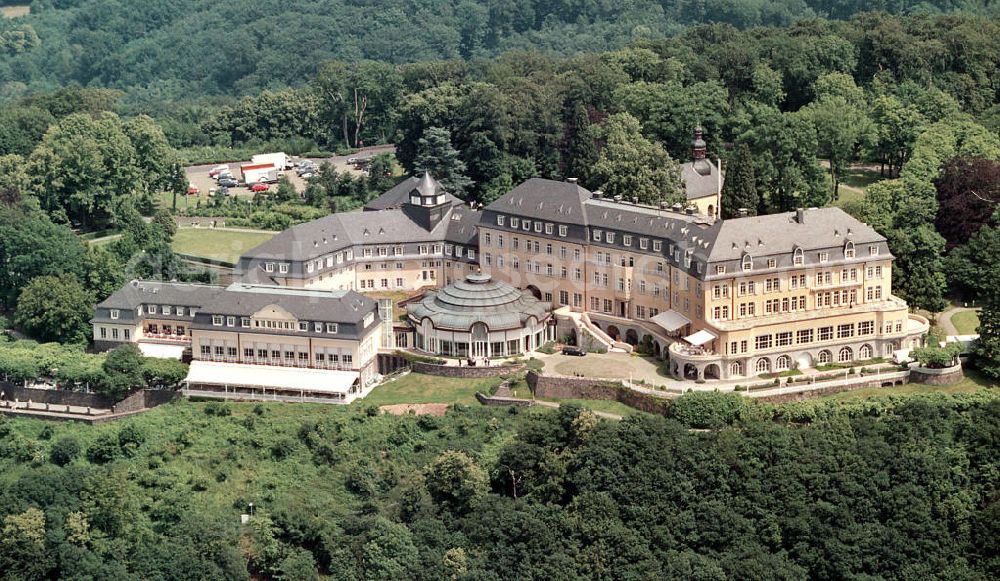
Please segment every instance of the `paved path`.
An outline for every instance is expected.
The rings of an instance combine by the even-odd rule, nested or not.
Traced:
[[[952,316],[960,312],[975,311],[979,312],[980,308],[960,307],[954,306],[949,308],[937,315],[937,322],[945,331],[947,335],[961,335],[951,320]]]
[[[555,409],[559,408],[561,404],[555,402],[551,402],[539,400],[524,400],[527,401],[532,401],[534,405]],[[607,419],[618,420],[622,420],[623,416],[606,412],[591,410],[596,416]]]

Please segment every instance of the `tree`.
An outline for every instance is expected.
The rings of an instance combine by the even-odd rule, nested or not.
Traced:
[[[679,165],[673,161],[661,145],[644,137],[638,120],[627,112],[607,117],[603,131],[605,144],[593,169],[593,181],[609,196],[622,196],[626,199],[638,198],[639,202],[648,204],[673,203],[684,199],[681,183]]]
[[[590,120],[590,115],[585,105],[579,104],[575,107],[571,122],[567,127],[567,140],[569,144],[565,156],[565,175],[578,178],[581,184],[587,187],[592,187],[590,175],[593,167],[597,162],[599,153],[596,142],[599,136],[599,128],[594,127]]]
[[[51,462],[59,466],[64,466],[68,464],[80,454],[82,448],[78,440],[72,436],[65,436],[54,443],[50,452],[50,458]]]
[[[427,489],[434,500],[447,507],[460,512],[467,510],[471,502],[478,496],[486,492],[487,484],[487,477],[484,471],[476,465],[474,461],[463,452],[450,450],[438,456],[425,471]]]
[[[950,288],[958,292],[963,298],[981,302],[988,297],[991,290],[990,286],[993,282],[991,276],[984,276],[984,273],[990,273],[1000,268],[1000,228],[986,225],[971,237],[967,243],[951,250],[945,259],[945,270]]]
[[[102,366],[106,378],[104,383],[97,391],[116,401],[121,399],[130,392],[140,388],[144,385],[143,370],[144,358],[137,346],[132,343],[126,343],[110,351],[107,356]]]
[[[977,329],[980,338],[975,342],[972,350],[974,363],[984,374],[996,380],[1000,380],[1000,303],[995,296],[991,296],[978,314],[980,323]]]
[[[19,514],[10,514],[5,517],[0,540],[0,567],[11,579],[40,579],[46,577],[53,564],[46,546],[46,516],[40,509],[33,507]]]
[[[394,176],[395,157],[389,153],[382,153],[373,157],[368,169],[368,185],[371,190],[379,193],[384,192],[391,188],[396,184],[397,180]]]
[[[444,188],[448,192],[459,197],[463,197],[466,190],[471,184],[471,180],[465,175],[466,166],[459,156],[459,152],[452,146],[450,132],[446,129],[435,127],[429,127],[424,132],[418,143],[417,153],[414,162],[416,172],[429,172]]]
[[[947,163],[942,170],[941,176],[935,181],[939,206],[935,221],[936,230],[946,239],[948,250],[965,243],[988,222],[1000,203],[1000,162],[979,158],[955,158]]]
[[[0,270],[0,292],[6,307],[13,308],[15,299],[30,280],[44,275],[82,274],[85,254],[85,247],[69,228],[52,223],[46,215],[40,211],[35,199],[27,199],[0,204],[0,264],[5,265]]]
[[[739,216],[739,210],[744,209],[748,210],[749,215],[756,215],[762,204],[755,177],[751,151],[746,144],[741,143],[737,146],[735,155],[729,164],[721,195],[721,214],[723,219],[730,219]]]
[[[845,97],[838,94],[824,94],[803,109],[815,128],[817,137],[818,153],[829,160],[834,197],[839,199],[839,186],[842,173],[848,163],[857,151],[862,139],[869,131],[869,121],[863,109],[852,101],[857,98],[853,96]],[[839,88],[851,95],[844,87]]]
[[[73,274],[60,276],[44,276],[33,279],[20,294],[15,312],[15,321],[26,333],[44,341],[54,341],[62,343],[87,343],[90,328],[89,321],[93,306],[93,295],[85,289]]]
[[[287,176],[282,176],[279,180],[277,190],[275,194],[275,199],[280,202],[286,202],[298,199],[298,193],[295,187]]]

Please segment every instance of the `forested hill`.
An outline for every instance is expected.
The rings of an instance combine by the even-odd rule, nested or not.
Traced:
[[[635,0],[275,0],[163,0],[139,3],[128,0],[35,0],[30,16],[0,23],[0,99],[18,96],[27,90],[54,88],[69,83],[148,91],[149,101],[210,94],[239,94],[280,86],[302,84],[320,61],[369,59],[396,63],[426,60],[488,56],[507,50],[532,48],[564,54],[617,48],[637,38],[670,35],[689,25],[710,22],[731,24],[741,28],[760,25],[780,25],[812,17],[847,18],[859,10],[883,10],[900,14],[959,10],[980,14],[996,14],[1000,8],[987,0]]]

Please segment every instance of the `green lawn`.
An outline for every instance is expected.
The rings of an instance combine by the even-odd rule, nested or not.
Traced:
[[[277,233],[253,232],[246,232],[222,229],[192,228],[183,228],[178,230],[174,238],[172,246],[176,252],[231,262],[235,262],[242,253],[272,238]]]
[[[955,385],[938,387],[915,383],[885,388],[872,388],[843,392],[823,397],[822,399],[837,401],[844,401],[862,399],[870,397],[890,395],[910,395],[928,393],[942,393],[947,394],[972,393],[986,389],[994,389],[1000,387],[996,382],[990,380],[979,373],[966,367],[965,371],[965,380]]]
[[[535,398],[543,401],[547,401],[562,404],[576,404],[596,412],[603,412],[623,416],[638,414],[645,414],[645,412],[635,409],[617,401],[609,400],[569,399],[541,398]]]
[[[977,311],[961,311],[951,315],[951,321],[960,335],[967,335],[976,334],[976,330],[979,324],[979,319]]]
[[[414,373],[410,373],[400,378],[386,383],[377,387],[366,397],[358,401],[353,405],[362,406],[377,405],[375,406],[409,403],[447,403],[478,404],[474,394],[478,391],[488,393],[501,382],[500,378],[473,379],[447,378]]]

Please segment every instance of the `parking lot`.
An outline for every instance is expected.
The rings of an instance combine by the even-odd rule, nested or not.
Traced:
[[[186,196],[187,201],[178,200],[178,206],[189,205],[194,205],[197,200],[206,201],[210,196],[211,189],[218,187],[214,178],[209,177],[209,171],[218,164],[205,164],[185,168],[189,183],[193,184],[198,187],[201,192],[197,195]],[[325,159],[321,158],[293,158],[296,162],[302,159],[309,159],[319,164],[328,160],[334,167],[338,173],[350,173],[356,175],[365,175],[365,171],[356,169],[346,162],[350,157],[370,157],[379,153],[394,152],[394,147],[390,145],[369,148],[350,156],[337,156]],[[305,189],[306,181],[299,177],[294,170],[288,170],[285,174],[300,193]],[[230,195],[247,198],[253,195],[249,188],[244,186],[229,188]],[[235,178],[241,179],[239,167],[243,163],[248,163],[248,160],[226,162]],[[277,188],[276,184],[271,184],[272,189]]]

